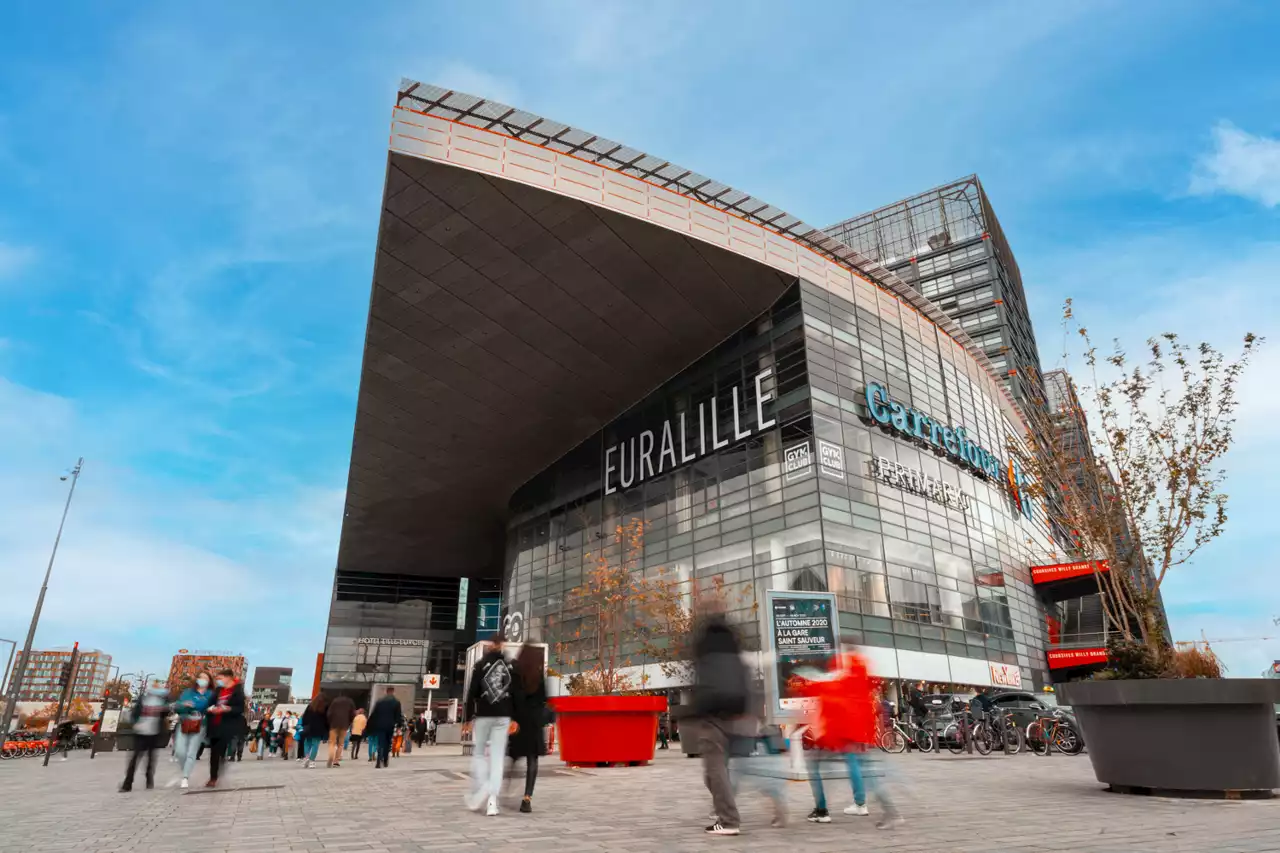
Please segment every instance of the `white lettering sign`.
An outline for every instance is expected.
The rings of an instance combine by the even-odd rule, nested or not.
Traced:
[[[424,647],[428,644],[425,640],[413,639],[380,638],[361,638],[356,641],[358,645],[400,646]]]
[[[692,409],[664,422],[656,429],[645,429],[636,436],[606,448],[604,455],[604,493],[608,495],[637,485],[776,425],[776,419],[765,419],[764,405],[775,399],[775,392],[764,390],[763,384],[772,374],[772,368],[760,372],[754,377],[755,406],[750,405],[743,390],[735,386],[730,392],[731,422],[721,422],[718,395],[698,404],[695,424]],[[754,408],[754,424],[751,418]]]
[[[845,476],[844,452],[842,446],[822,440],[818,440],[820,472],[828,476],[843,481]]]
[[[918,470],[905,467],[884,457],[873,457],[869,463],[871,476],[875,479],[937,502],[962,512],[967,511],[970,505],[970,497],[951,484],[933,478]]]
[[[809,473],[812,461],[809,442],[806,441],[784,449],[784,471],[787,481],[799,479]]]

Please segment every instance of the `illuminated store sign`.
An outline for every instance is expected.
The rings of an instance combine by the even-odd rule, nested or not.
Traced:
[[[762,384],[772,373],[772,369],[765,369],[756,375],[754,381],[756,396],[754,424],[747,422],[745,394],[738,386],[731,389],[732,423],[720,423],[718,417],[718,400],[716,396],[698,404],[696,423],[682,411],[674,420],[664,421],[659,429],[643,431],[639,434],[606,449],[604,459],[604,494],[611,494],[621,489],[630,488],[775,426],[777,420],[765,418],[764,404],[774,399],[774,392],[762,390]]]
[[[355,642],[359,645],[396,646],[423,647],[427,645],[426,641],[418,639],[378,638],[360,638]]]

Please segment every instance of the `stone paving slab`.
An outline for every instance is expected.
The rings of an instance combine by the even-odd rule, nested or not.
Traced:
[[[890,853],[1037,853],[1041,851],[1083,851],[1087,853],[1256,853],[1280,850],[1280,801],[1230,802],[1141,798],[1106,793],[1093,778],[1087,757],[994,756],[987,758],[905,755],[885,758],[907,824],[889,833],[874,829],[876,804],[871,818],[846,817],[838,811],[853,800],[846,782],[832,778],[826,785],[834,823],[813,826],[802,819],[813,805],[807,783],[785,782],[793,825],[783,830],[769,829],[772,808],[760,795],[744,792],[740,799],[744,833],[740,838],[709,838],[702,833],[710,806],[698,763],[672,750],[647,767],[569,770],[552,757],[544,760],[532,816],[519,814],[512,805],[494,819],[470,813],[462,806],[470,762],[454,747],[437,747],[402,756],[384,771],[361,759],[331,770],[272,759],[232,764],[218,792],[166,786],[177,774],[166,753],[158,768],[157,789],[117,793],[127,756],[111,752],[90,760],[85,752],[43,768],[35,758],[0,762],[0,853],[26,851],[200,853],[345,853],[414,853],[424,851],[510,853],[664,853],[711,850],[795,853],[868,849]],[[198,787],[207,779],[207,761],[201,761],[192,779]]]

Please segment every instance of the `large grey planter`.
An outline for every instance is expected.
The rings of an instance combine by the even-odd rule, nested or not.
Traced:
[[[1269,796],[1280,784],[1280,743],[1277,739],[1275,703],[1280,701],[1280,679],[1163,679],[1159,680],[1104,680],[1067,683],[1056,687],[1060,703],[1071,706],[1081,726],[1096,778],[1116,790],[1132,793],[1166,793],[1193,796]]]

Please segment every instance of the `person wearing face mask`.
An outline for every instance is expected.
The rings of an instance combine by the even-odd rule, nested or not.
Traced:
[[[218,672],[213,700],[206,711],[208,738],[210,745],[210,777],[205,787],[213,788],[218,784],[220,769],[227,756],[229,744],[243,733],[245,725],[245,696],[243,686],[230,668]]]
[[[185,689],[179,697],[174,707],[178,722],[175,731],[175,756],[180,766],[180,788],[189,788],[189,779],[205,736],[205,712],[213,698],[212,679],[208,672],[201,671],[196,674],[193,684]]]
[[[163,683],[154,679],[150,685],[139,697],[132,710],[134,741],[134,750],[129,761],[125,778],[120,788],[121,793],[131,792],[138,762],[145,750],[147,760],[146,775],[146,788],[154,788],[155,762],[155,749],[163,736],[169,710],[168,692]]]

